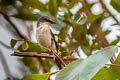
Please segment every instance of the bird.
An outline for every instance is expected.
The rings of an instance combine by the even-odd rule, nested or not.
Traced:
[[[50,28],[51,26],[51,24],[56,24],[56,22],[52,21],[49,17],[45,16],[43,16],[39,18],[37,24],[37,33],[36,34],[37,42],[41,45],[51,50],[53,50],[57,52],[58,50],[58,48],[57,43],[53,34]]]
[[[51,30],[50,26],[51,28],[51,24],[56,24],[56,22],[52,20],[48,17],[47,16],[43,16],[39,18],[37,22],[37,26],[36,37],[38,44],[39,44],[49,49],[53,52],[53,51],[57,53],[58,51],[58,46],[52,31]],[[61,68],[61,65],[57,58],[55,60],[59,68]]]

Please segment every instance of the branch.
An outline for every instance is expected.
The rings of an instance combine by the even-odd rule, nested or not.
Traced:
[[[105,35],[104,33],[100,27],[101,22],[99,22],[99,25],[98,22],[95,22],[91,24],[91,26],[90,25],[89,31],[91,35],[94,36],[97,35],[96,39],[98,44],[99,44],[100,47],[104,48],[105,47],[109,46],[109,43],[105,37]],[[91,11],[88,9],[88,10],[86,10],[86,12],[85,12],[88,17],[92,14]],[[82,0],[82,4],[86,6],[87,2],[86,0]],[[112,64],[114,61],[113,57],[110,60]],[[109,14],[111,14],[111,16],[115,17],[110,12]],[[103,3],[102,0],[100,0],[101,3]],[[96,26],[99,26],[99,27],[96,27]],[[106,6],[105,6],[106,7]],[[107,9],[107,8],[106,8]],[[109,10],[108,10],[109,11]],[[116,18],[115,18],[116,19]],[[118,22],[118,21],[117,21]]]
[[[41,58],[37,58],[42,66],[44,73],[48,73],[49,71],[49,70],[44,62]]]
[[[0,44],[6,48],[12,50],[17,50],[13,48],[12,48],[6,44],[4,42],[0,41]]]
[[[66,63],[63,61],[63,59],[58,55],[58,51],[54,50],[53,46],[55,45],[53,43],[54,43],[54,39],[51,39],[51,49],[53,54],[55,55],[57,60],[59,60],[59,61],[57,61],[55,60],[58,63],[58,67],[61,68],[61,64],[65,67],[66,66]],[[59,62],[59,61],[61,61]],[[61,62],[61,64],[60,63]]]
[[[47,53],[43,53],[31,52],[13,52],[15,53],[11,54],[11,56],[15,56],[26,57],[33,57],[46,58],[52,59],[56,57],[52,55],[50,55]]]
[[[8,15],[1,11],[0,12],[3,16],[8,22],[16,32],[19,36],[21,38],[28,39],[24,36],[23,36],[16,26],[13,24]]]
[[[99,0],[99,1],[101,4],[103,9],[108,12],[111,17],[118,23],[119,23],[119,22],[112,14],[107,8],[103,1],[104,0]]]
[[[104,64],[110,66],[115,66],[120,67],[120,65],[118,64]]]
[[[49,53],[44,53],[30,52],[13,52],[15,53],[11,54],[11,56],[15,56],[24,57],[35,57],[44,58],[53,59],[57,56],[51,55],[47,54]],[[79,59],[72,56],[66,56],[62,58],[60,55],[59,58],[60,56],[63,60],[68,61],[73,61]]]

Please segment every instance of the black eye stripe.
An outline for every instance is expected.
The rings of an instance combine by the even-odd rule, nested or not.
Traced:
[[[39,26],[41,22],[48,22],[52,24],[56,24],[56,22],[52,21],[49,17],[45,16],[43,16],[39,18],[37,24],[37,28]]]
[[[52,21],[49,17],[45,16],[43,16],[39,18],[38,23],[40,22],[44,22],[45,21],[49,22],[53,24],[56,24],[56,22]]]

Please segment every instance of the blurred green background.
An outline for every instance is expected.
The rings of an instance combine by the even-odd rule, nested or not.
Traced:
[[[2,63],[7,60],[7,64],[3,64],[0,66],[3,66],[2,72],[5,72],[5,77],[2,78],[1,75],[0,73],[0,80],[2,80],[8,77],[12,76],[17,79],[21,78],[25,75],[32,73],[42,73],[47,72],[42,68],[43,64],[42,65],[40,61],[35,58],[17,58],[17,63],[13,61],[16,60],[16,58],[12,60],[12,64],[9,60],[13,58],[9,55],[14,52],[13,51],[10,47],[10,43],[9,45],[11,39],[18,39],[16,40],[26,39],[31,41],[36,42],[36,37],[35,33],[36,27],[36,23],[37,19],[41,16],[47,16],[54,20],[55,21],[59,23],[55,25],[52,25],[52,30],[54,34],[59,47],[59,51],[60,51],[62,56],[71,56],[71,55],[78,58],[85,58],[88,56],[92,55],[95,51],[108,46],[113,45],[119,45],[120,37],[120,13],[119,15],[120,9],[120,0],[68,0],[0,0],[0,33],[1,31],[0,40],[0,46],[4,48],[0,48],[1,52],[1,55],[3,55],[3,57],[0,56],[1,60],[1,64]],[[49,71],[53,72],[52,68],[55,67],[56,70],[55,64],[53,60],[45,59],[41,60],[45,65],[47,69],[48,73]],[[14,70],[13,74],[10,66],[17,64],[16,63],[20,66],[16,66],[18,71]],[[16,77],[13,75],[17,72],[19,72]],[[116,71],[120,72],[120,69],[116,68],[114,68],[118,70]],[[120,65],[119,61],[115,63]],[[8,68],[8,72],[6,72],[6,68]],[[17,76],[20,74],[22,76]]]

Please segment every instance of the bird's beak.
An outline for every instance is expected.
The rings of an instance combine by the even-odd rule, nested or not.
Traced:
[[[57,24],[57,22],[50,20],[49,22],[52,24]]]
[[[53,22],[52,24],[57,24],[57,22]]]

